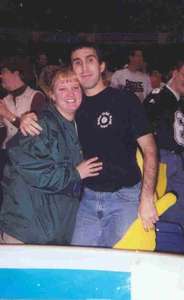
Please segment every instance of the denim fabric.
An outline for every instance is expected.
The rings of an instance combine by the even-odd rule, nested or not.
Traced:
[[[135,186],[127,188],[124,187],[117,191],[112,193],[110,192],[99,192],[93,191],[88,188],[85,188],[81,203],[78,211],[75,228],[71,245],[92,246],[111,247],[119,240],[120,240],[125,233],[132,222],[136,219],[139,202],[139,198],[141,186],[141,182],[135,185]]]
[[[160,153],[160,161],[167,164],[167,191],[172,192],[177,195],[177,200],[176,204],[168,209],[160,218],[162,220],[167,221],[176,222],[183,226],[184,226],[184,153],[177,154],[170,152],[172,151],[165,150],[161,150]]]

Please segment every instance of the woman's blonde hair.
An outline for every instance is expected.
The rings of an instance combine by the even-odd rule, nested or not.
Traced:
[[[62,80],[71,78],[69,79],[72,79],[78,81],[76,74],[74,72],[71,67],[68,67],[64,66],[66,67],[61,67],[55,74],[52,79],[50,86],[50,91],[52,94],[56,81],[57,81],[61,79]]]

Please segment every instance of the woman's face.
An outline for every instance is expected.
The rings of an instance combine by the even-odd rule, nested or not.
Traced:
[[[79,107],[81,103],[82,99],[82,92],[78,81],[76,77],[74,76],[68,76],[70,77],[62,78],[62,77],[57,79],[54,84],[53,90],[51,94],[51,96],[54,101],[55,105],[58,110],[63,116],[69,120],[73,120],[76,111]]]

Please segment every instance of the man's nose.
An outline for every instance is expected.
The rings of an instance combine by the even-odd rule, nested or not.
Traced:
[[[85,72],[86,72],[88,68],[86,63],[84,62],[82,65],[82,71]]]

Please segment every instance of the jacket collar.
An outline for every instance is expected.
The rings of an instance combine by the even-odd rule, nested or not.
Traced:
[[[15,90],[10,92],[9,94],[10,94],[14,97],[12,98],[16,98],[16,97],[21,95],[22,94],[23,94],[27,87],[28,86],[24,84],[24,85],[19,88]]]

